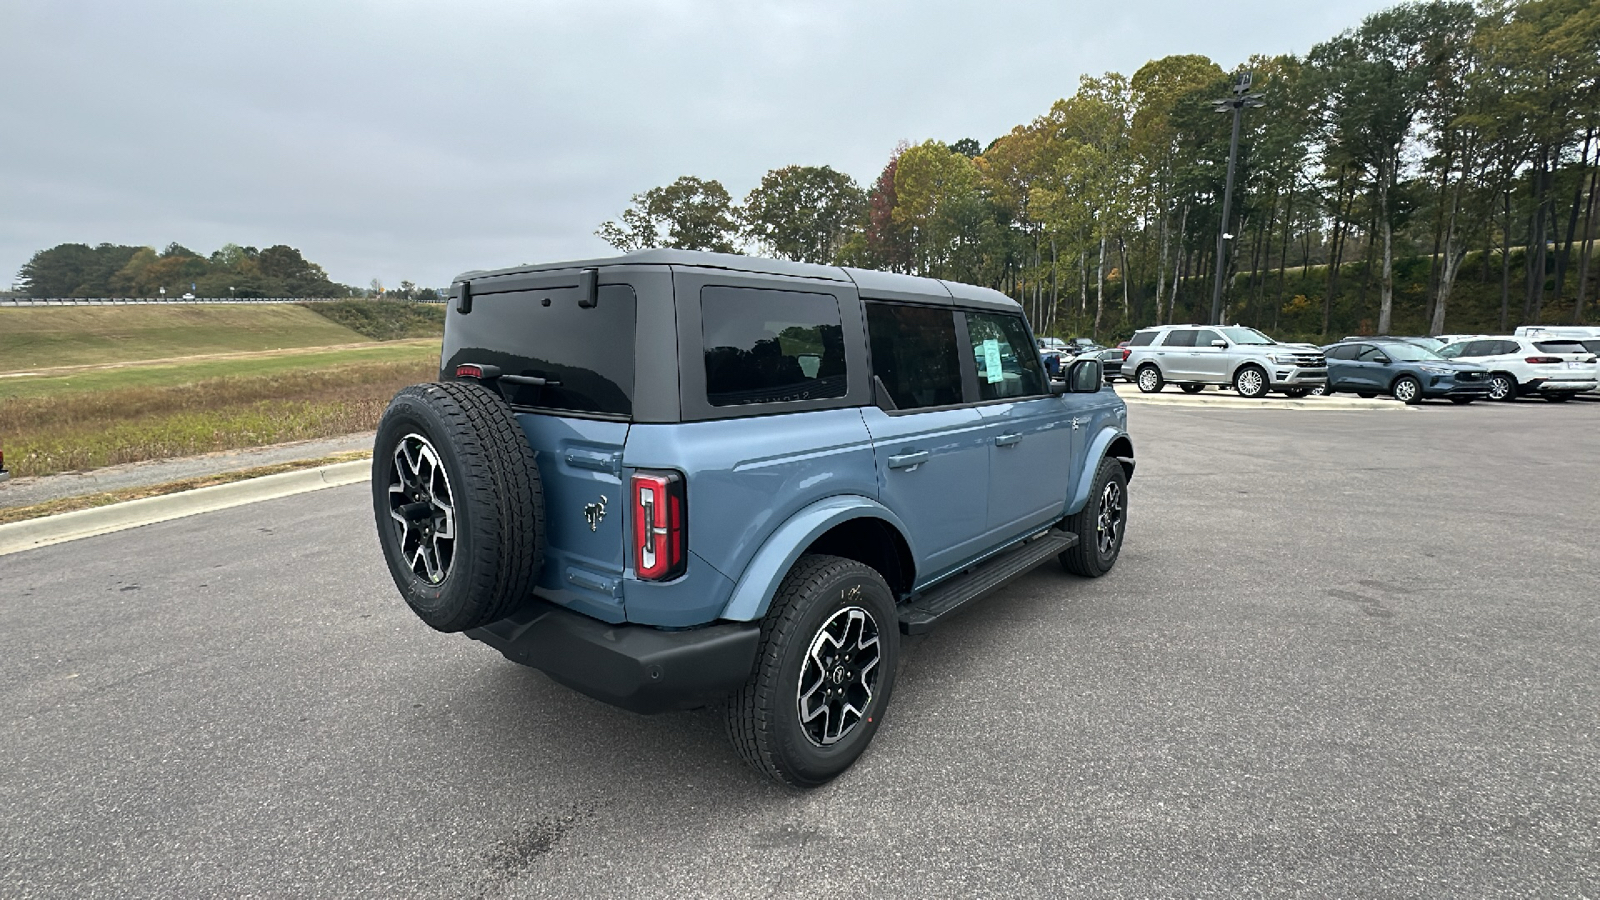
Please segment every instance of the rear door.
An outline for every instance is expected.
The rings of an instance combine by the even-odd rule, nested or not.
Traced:
[[[966,311],[964,315],[971,356],[974,360],[979,410],[989,425],[988,525],[991,541],[1006,540],[1053,521],[1064,514],[1068,484],[1074,465],[1073,431],[1088,424],[1088,414],[1075,418],[1066,398],[1082,398],[1088,395],[1052,395],[1035,356],[1028,352],[1033,346],[1025,321],[1020,314]]]
[[[621,458],[634,410],[638,292],[619,275],[602,274],[595,307],[580,307],[577,270],[475,283],[469,314],[451,304],[442,361],[443,377],[453,378],[457,364],[498,366],[504,376],[529,380],[497,382],[536,455],[545,506],[545,561],[536,590],[544,598],[606,621],[622,621],[624,614],[620,583],[624,568]],[[671,304],[669,293],[656,302]]]
[[[983,548],[987,525],[987,495],[990,460],[987,422],[970,401],[964,383],[956,314],[950,307],[868,301],[864,302],[877,404],[863,407],[862,415],[872,439],[880,500],[909,527],[921,574],[933,576],[977,554]]]
[[[1168,381],[1185,382],[1195,380],[1193,352],[1196,330],[1191,328],[1176,328],[1168,331],[1154,351],[1164,376]]]

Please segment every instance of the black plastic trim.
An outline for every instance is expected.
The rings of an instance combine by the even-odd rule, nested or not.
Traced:
[[[671,631],[640,625],[605,623],[535,598],[514,615],[464,634],[499,650],[509,660],[541,670],[556,681],[596,699],[633,712],[648,714],[695,707],[717,702],[743,684],[753,669],[760,636],[760,623],[719,623],[691,630]]]

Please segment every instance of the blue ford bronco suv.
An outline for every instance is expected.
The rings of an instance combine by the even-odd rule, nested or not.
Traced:
[[[466,273],[452,285],[438,382],[406,387],[392,400],[376,434],[372,487],[375,518],[386,562],[405,601],[430,627],[470,637],[585,694],[639,713],[722,704],[733,746],[750,765],[781,782],[802,788],[825,783],[854,763],[881,725],[893,688],[902,632],[915,634],[1054,556],[1068,572],[1095,578],[1112,570],[1123,542],[1134,461],[1123,402],[1103,382],[1099,359],[1081,359],[1052,384],[1019,304],[996,291],[922,277],[710,253],[648,249],[615,258]]]

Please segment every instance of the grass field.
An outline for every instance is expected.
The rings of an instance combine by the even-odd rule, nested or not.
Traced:
[[[0,372],[28,371],[37,368],[112,363],[203,354],[336,345],[371,341],[368,337],[302,306],[290,304],[263,304],[258,306],[192,305],[81,307],[28,307],[0,309]]]
[[[154,306],[0,309],[0,442],[9,468],[18,476],[38,476],[117,464],[346,434],[372,429],[391,397],[401,386],[437,378],[439,338],[379,341],[299,305],[254,306]],[[438,311],[341,309],[337,316],[372,334],[427,334]]]

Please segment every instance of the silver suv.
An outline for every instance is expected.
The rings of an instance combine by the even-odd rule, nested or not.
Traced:
[[[1264,397],[1271,389],[1293,397],[1302,397],[1327,383],[1327,364],[1322,351],[1305,345],[1282,344],[1254,329],[1240,326],[1211,326],[1175,325],[1142,329],[1133,335],[1122,371],[1145,393],[1159,392],[1167,383],[1177,384],[1186,393],[1198,393],[1207,385],[1231,385],[1243,397]]]

